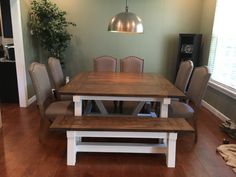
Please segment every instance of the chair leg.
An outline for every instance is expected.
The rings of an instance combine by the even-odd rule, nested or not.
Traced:
[[[145,103],[139,113],[144,113],[144,114],[148,112],[148,110],[147,112],[148,108],[147,103]],[[139,103],[140,102],[137,102],[137,106]]]
[[[196,128],[194,136],[194,143],[197,143],[198,137],[198,133]]]
[[[197,143],[198,137],[198,132],[197,125],[197,121],[196,116],[193,120],[194,136],[194,143]]]
[[[123,111],[123,101],[120,101],[119,104],[119,113],[122,113]]]
[[[91,112],[96,112],[96,104],[94,100],[91,101],[92,109],[91,107]]]
[[[92,101],[90,100],[87,100],[83,101],[82,105],[83,103],[83,110],[84,110],[83,114],[86,114],[84,115],[89,114],[91,113],[93,108]]]
[[[152,110],[152,102],[146,102],[145,107],[145,109],[146,113],[150,114]]]
[[[113,101],[114,106],[113,113],[116,113],[117,112],[118,102],[119,101]]]
[[[156,113],[157,116],[160,116],[160,102],[151,102],[151,108],[152,110],[151,111]]]
[[[47,118],[41,118],[40,122],[39,137],[39,141],[43,143],[48,133],[48,131],[50,124],[51,124]]]

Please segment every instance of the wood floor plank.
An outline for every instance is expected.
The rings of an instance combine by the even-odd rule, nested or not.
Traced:
[[[0,177],[90,177],[166,177],[232,177],[236,175],[231,168],[227,166],[223,160],[216,152],[216,147],[222,143],[223,138],[228,138],[231,143],[236,143],[236,141],[231,139],[224,133],[220,131],[219,126],[220,120],[211,113],[202,107],[198,119],[199,135],[198,142],[194,145],[192,133],[182,133],[178,136],[177,145],[176,168],[172,169],[166,167],[166,159],[164,155],[156,154],[130,154],[108,153],[78,153],[76,166],[66,166],[66,138],[64,132],[52,131],[49,132],[43,143],[38,141],[40,116],[36,105],[34,104],[27,108],[20,108],[15,104],[1,104],[3,127],[0,131]]]

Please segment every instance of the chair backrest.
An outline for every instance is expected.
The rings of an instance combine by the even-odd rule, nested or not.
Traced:
[[[139,73],[143,72],[144,62],[144,60],[135,56],[129,56],[120,60],[120,71],[123,72],[128,72]]]
[[[51,57],[48,59],[48,63],[50,75],[54,86],[57,91],[61,86],[65,85],[65,81],[64,76],[61,65],[59,59],[58,59]]]
[[[192,77],[190,81],[189,87],[187,91],[187,95],[190,99],[196,106],[200,106],[201,105],[201,101],[205,93],[208,83],[209,80],[211,75],[207,66],[200,66],[202,67],[197,67],[194,69]]]
[[[175,82],[175,86],[183,92],[185,93],[186,91],[187,86],[191,75],[193,70],[193,62],[190,60],[186,61],[182,61],[179,67],[179,68]]]
[[[29,73],[31,78],[35,93],[36,93],[37,103],[39,106],[41,115],[44,115],[44,111],[47,106],[53,99],[51,89],[52,89],[48,74],[46,68],[47,67],[43,64],[37,63],[38,62],[33,62],[29,67]]]
[[[110,56],[101,56],[94,59],[94,71],[97,72],[116,72],[117,63],[117,59]]]

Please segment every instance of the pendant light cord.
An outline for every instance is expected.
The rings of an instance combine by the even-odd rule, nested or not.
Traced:
[[[126,1],[126,12],[128,12],[128,9],[127,0]]]

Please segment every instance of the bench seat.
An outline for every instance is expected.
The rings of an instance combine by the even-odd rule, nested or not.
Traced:
[[[56,130],[67,130],[67,165],[75,165],[76,161],[76,152],[108,152],[131,153],[162,153],[166,154],[168,167],[175,167],[175,157],[177,133],[180,132],[190,132],[195,131],[184,118],[153,118],[118,116],[76,116],[60,116],[55,119],[50,128]],[[83,137],[127,138],[139,138],[164,139],[164,144],[142,143],[128,143],[94,142],[82,142],[81,139]]]

